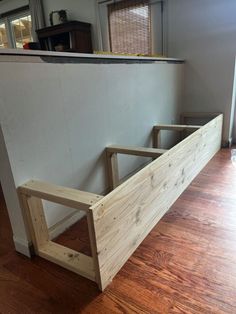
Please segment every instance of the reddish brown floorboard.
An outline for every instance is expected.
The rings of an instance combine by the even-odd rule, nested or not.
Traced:
[[[31,260],[13,251],[12,236],[4,202],[1,193],[0,210],[0,313],[96,313],[162,313],[236,313],[236,169],[232,166],[229,150],[221,150],[182,195],[144,241],[124,266],[104,293],[100,293],[95,284],[38,257]],[[75,245],[88,252],[85,223],[82,221],[56,240],[69,245]],[[77,235],[79,228],[81,232]]]
[[[82,253],[88,256],[92,256],[90,244],[88,226],[86,217],[85,217],[80,220],[80,221],[76,223],[67,230],[62,234],[52,241],[55,242]]]

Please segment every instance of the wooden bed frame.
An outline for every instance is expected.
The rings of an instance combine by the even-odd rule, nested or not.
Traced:
[[[44,258],[76,273],[96,282],[101,290],[104,290],[139,245],[196,176],[221,147],[223,114],[208,114],[215,119],[203,126],[179,125],[158,125],[153,128],[153,148],[144,148],[117,146],[106,147],[106,152],[109,180],[109,187],[112,191],[104,197],[90,193],[33,180],[19,187],[18,192],[23,212],[27,219],[27,224],[31,237],[35,253]],[[73,208],[85,211],[87,217],[92,257],[83,254],[53,242],[49,240],[49,234],[43,210],[42,200],[46,200]],[[152,157],[154,160],[126,181],[119,185],[117,154],[125,154]],[[161,130],[183,131],[188,129],[194,132],[186,138],[169,150],[160,149],[160,134]]]

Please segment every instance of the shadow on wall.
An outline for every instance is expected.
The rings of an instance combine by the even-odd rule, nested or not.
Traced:
[[[98,156],[98,157],[95,162],[90,165],[89,169],[90,169],[86,176],[79,185],[79,189],[82,190],[86,190],[88,186],[91,186],[97,174],[99,168],[102,172],[106,174],[106,166],[105,151]],[[78,175],[79,177],[79,172]],[[107,178],[107,175],[106,176]]]
[[[190,63],[186,63],[186,87],[184,90],[184,111],[196,111],[196,107],[199,112],[209,111],[208,112],[214,111],[216,112],[221,111],[214,107],[217,99],[214,97],[216,97],[212,91],[212,88],[207,80],[204,80],[204,73],[200,72],[199,71],[196,66],[192,66]],[[209,108],[206,108],[206,104],[208,104]],[[210,108],[210,104],[213,104],[212,108]]]
[[[235,110],[234,118],[234,122],[233,135],[233,144],[236,144],[236,112]]]

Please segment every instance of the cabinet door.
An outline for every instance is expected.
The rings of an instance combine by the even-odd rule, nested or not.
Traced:
[[[77,30],[73,32],[72,32],[71,36],[72,42],[72,49],[76,51],[76,52],[85,53],[91,53],[93,52],[92,47],[91,34],[90,30]]]

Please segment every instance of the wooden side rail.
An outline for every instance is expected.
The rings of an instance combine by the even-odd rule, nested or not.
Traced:
[[[160,124],[162,125],[158,125],[154,126],[154,129],[159,130],[165,130],[176,131],[191,130],[195,131],[200,128],[202,127],[198,125],[170,125]]]
[[[168,150],[163,149],[149,148],[145,147],[141,147],[123,146],[110,146],[106,148],[106,150],[108,154],[111,153],[111,154],[116,153],[123,154],[140,156],[147,157],[156,158],[160,156],[166,152]]]
[[[20,201],[31,237],[35,252],[38,255],[67,269],[72,271],[98,283],[98,271],[96,262],[94,236],[92,233],[93,227],[91,224],[91,210],[89,209],[91,205],[102,199],[102,196],[86,192],[79,191],[75,189],[67,188],[43,182],[32,180],[18,188],[18,193]],[[86,212],[88,219],[88,226],[90,233],[90,241],[93,257],[88,256],[70,249],[66,247],[50,241],[48,228],[45,217],[42,200],[46,200],[72,208],[84,210]]]
[[[183,125],[165,124],[161,124],[153,127],[153,147],[156,148],[160,148],[161,144],[161,130],[178,131],[180,132],[188,130],[193,131],[195,131],[202,127],[198,125]]]
[[[92,257],[88,256],[66,247],[50,241],[39,249],[39,256],[69,270],[74,272],[93,281],[96,281],[96,277],[95,272],[94,265]]]
[[[74,189],[63,187],[51,184],[44,182],[31,180],[25,184],[20,187],[21,193],[27,195],[34,196],[38,198],[53,202],[59,204],[67,206],[75,209],[84,210],[88,210],[91,205],[95,203],[102,198],[102,196],[87,192],[81,191]]]
[[[149,157],[154,159],[160,156],[166,152],[168,151],[163,149],[149,148],[143,147],[121,146],[114,145],[106,148],[106,156],[108,173],[109,189],[110,191],[114,189],[120,184],[119,175],[118,163],[117,154],[123,154],[139,156],[145,157]]]

